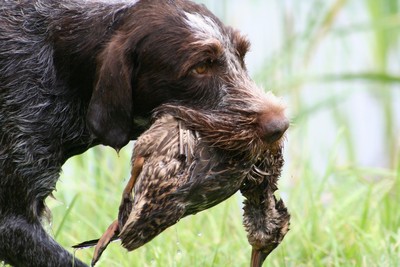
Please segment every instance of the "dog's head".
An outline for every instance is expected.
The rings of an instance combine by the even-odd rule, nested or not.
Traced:
[[[188,107],[217,112],[222,110],[251,117],[256,123],[255,131],[260,138],[274,142],[281,138],[288,126],[288,121],[285,116],[283,106],[275,97],[267,96],[252,82],[247,73],[244,58],[249,48],[249,42],[238,31],[226,26],[208,10],[203,6],[185,0],[165,1],[149,1],[143,0],[125,10],[118,23],[120,25],[97,58],[97,74],[94,91],[90,103],[88,113],[88,122],[92,130],[103,143],[119,149],[130,140],[135,127],[134,120],[137,116],[148,117],[153,109],[165,103],[175,102]]]

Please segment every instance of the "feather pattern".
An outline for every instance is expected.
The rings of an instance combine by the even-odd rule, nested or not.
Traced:
[[[111,240],[120,238],[123,246],[130,251],[144,245],[170,226],[175,224],[183,217],[194,214],[214,206],[230,197],[239,189],[246,198],[244,208],[244,226],[248,233],[249,242],[253,248],[253,257],[259,261],[251,266],[261,266],[264,258],[260,257],[274,249],[283,238],[287,231],[290,218],[282,201],[277,201],[274,195],[283,164],[282,141],[272,144],[257,139],[252,120],[245,117],[235,117],[232,122],[227,114],[214,115],[182,106],[164,105],[155,112],[153,123],[149,129],[139,137],[135,145],[132,157],[132,174],[122,198],[117,223],[110,227],[97,244],[92,264],[98,260],[102,252]],[[233,123],[242,123],[236,132]]]

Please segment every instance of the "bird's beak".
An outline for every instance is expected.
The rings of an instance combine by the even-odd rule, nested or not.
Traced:
[[[251,261],[251,267],[262,267],[263,263],[268,255],[268,254],[265,253],[259,250],[257,250],[253,248],[252,250]]]

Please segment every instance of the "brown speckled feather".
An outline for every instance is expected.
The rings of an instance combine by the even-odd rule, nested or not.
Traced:
[[[133,250],[145,244],[167,228],[186,216],[205,210],[225,200],[240,189],[246,198],[244,209],[244,225],[253,249],[251,266],[256,267],[261,266],[265,258],[279,243],[287,232],[290,218],[282,201],[277,201],[273,195],[283,162],[281,141],[269,144],[257,138],[252,128],[252,121],[242,118],[241,132],[237,133],[240,138],[236,140],[231,139],[235,133],[229,133],[228,129],[235,129],[233,125],[239,118],[232,121],[227,117],[214,117],[208,122],[209,113],[194,110],[179,106],[167,105],[155,112],[155,120],[150,129],[140,136],[135,144],[132,160],[132,176],[123,194],[117,223],[113,224],[97,244],[93,261],[94,265],[110,241],[118,236],[126,249]]]
[[[220,142],[214,131],[209,132],[214,126],[206,125],[206,113],[187,109],[183,107],[164,106],[167,113],[179,117],[179,120],[162,112],[156,113],[159,118],[153,125],[137,142],[133,159],[139,155],[147,155],[142,171],[136,183],[134,190],[135,194],[133,208],[120,233],[120,237],[125,248],[132,250],[146,243],[168,227],[174,224],[182,218],[209,208],[228,198],[240,189],[246,198],[244,209],[244,224],[248,235],[249,243],[253,246],[252,266],[261,266],[265,258],[282,240],[288,229],[290,217],[282,201],[277,201],[274,195],[283,164],[282,147],[281,143],[270,145],[243,133],[242,141],[249,143],[246,150],[243,143],[233,139],[228,142]],[[224,133],[224,126],[230,122],[220,123],[220,131]],[[216,121],[215,116],[212,121]]]
[[[250,169],[251,162],[240,162],[232,160],[226,153],[219,153],[218,149],[209,147],[207,143],[203,142],[200,134],[185,127],[185,122],[175,119],[170,115],[162,115],[146,133],[139,138],[135,146],[132,162],[138,157],[144,157],[144,162],[142,170],[135,183],[134,192],[133,207],[126,222],[121,222],[121,231],[119,235],[125,248],[132,250],[149,241],[165,229],[179,221],[182,217],[202,211],[215,205],[228,198],[238,190]]]

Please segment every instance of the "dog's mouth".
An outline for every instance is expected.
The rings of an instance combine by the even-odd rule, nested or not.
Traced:
[[[199,133],[202,139],[209,146],[221,150],[232,157],[238,157],[244,159],[253,161],[259,157],[269,154],[281,149],[284,139],[283,134],[276,138],[271,142],[260,135],[258,128],[258,123],[257,114],[246,112],[242,114],[237,112],[223,111],[208,111],[195,109],[184,106],[169,104],[165,104],[155,110],[153,114],[153,118],[157,118],[165,114],[170,114],[176,118],[183,121],[188,129],[192,130]]]

